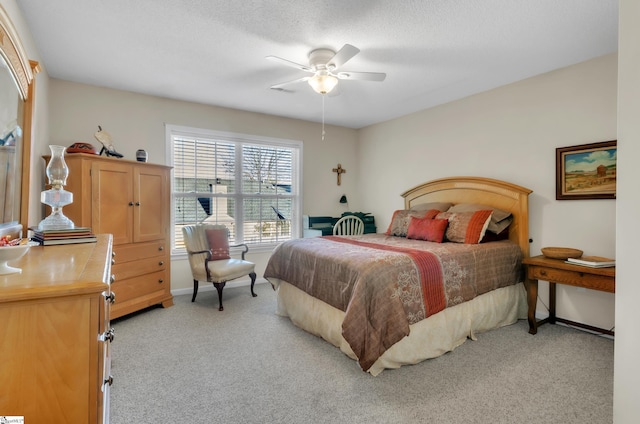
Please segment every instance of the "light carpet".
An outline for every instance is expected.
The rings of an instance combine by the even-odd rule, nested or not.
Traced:
[[[478,335],[478,341],[468,340],[454,351],[419,364],[385,371],[377,377],[361,371],[357,363],[326,342],[295,327],[288,319],[275,315],[276,297],[269,284],[260,284],[255,286],[258,297],[251,298],[248,287],[227,287],[224,292],[224,311],[219,313],[216,291],[200,292],[195,303],[190,302],[191,295],[175,296],[175,306],[165,309],[153,308],[113,321],[115,340],[112,347],[111,423],[333,423],[523,423],[604,424],[612,422],[614,344],[612,340],[560,325],[542,325],[535,336],[528,334],[526,320]]]

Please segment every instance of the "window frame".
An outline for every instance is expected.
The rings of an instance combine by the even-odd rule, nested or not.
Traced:
[[[196,138],[207,138],[226,143],[234,143],[237,147],[250,146],[280,147],[293,150],[292,165],[292,185],[290,194],[283,197],[291,199],[291,216],[289,220],[291,227],[291,239],[301,237],[302,229],[302,165],[303,145],[301,141],[206,129],[169,124],[165,124],[167,165],[171,166],[170,189],[171,196],[170,215],[171,256],[186,256],[186,249],[175,247],[176,238],[175,233],[176,229],[175,202],[176,198],[174,168],[175,164],[173,135]],[[278,195],[268,195],[260,196],[244,194],[242,188],[242,178],[240,178],[238,188],[233,195],[228,197],[234,199],[236,220],[242,221],[243,214],[242,207],[244,198],[261,198],[278,197]],[[234,244],[245,243],[250,246],[253,252],[270,251],[280,242],[263,242],[259,243],[236,240]],[[235,166],[236,178],[242,170],[242,166]]]

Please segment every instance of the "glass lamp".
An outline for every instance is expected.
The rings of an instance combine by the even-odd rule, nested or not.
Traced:
[[[48,230],[72,229],[76,227],[73,222],[63,214],[62,209],[65,206],[73,202],[73,193],[64,190],[63,186],[66,185],[66,181],[69,171],[64,158],[66,147],[54,145],[50,145],[51,157],[46,168],[46,174],[51,188],[41,192],[41,202],[51,207],[51,214],[39,223],[38,229],[41,231]]]
[[[309,85],[319,94],[326,94],[330,92],[338,84],[338,80],[335,76],[331,75],[326,71],[318,71],[315,75],[308,80]]]

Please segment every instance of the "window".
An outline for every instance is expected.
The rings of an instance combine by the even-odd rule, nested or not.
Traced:
[[[226,225],[230,231],[230,244],[245,243],[255,245],[270,245],[296,237],[301,233],[298,224],[301,209],[300,188],[300,162],[302,147],[301,142],[173,126],[167,125],[168,156],[173,167],[172,190],[172,253],[185,251],[181,227],[203,222]]]

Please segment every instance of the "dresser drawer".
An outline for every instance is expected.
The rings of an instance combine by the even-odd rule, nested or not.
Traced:
[[[584,272],[548,268],[529,265],[528,270],[528,277],[537,280],[549,281],[557,283],[582,287],[597,290],[609,292],[615,292],[615,279],[612,277],[605,277]]]
[[[168,258],[168,253],[166,243],[163,241],[155,241],[157,242],[139,243],[114,246],[114,254],[115,264],[136,261],[143,259],[161,256],[164,256]]]
[[[167,261],[165,257],[154,257],[156,258],[143,259],[132,262],[119,263],[117,259],[112,267],[112,273],[115,277],[116,281],[122,280],[154,272],[167,270]]]

